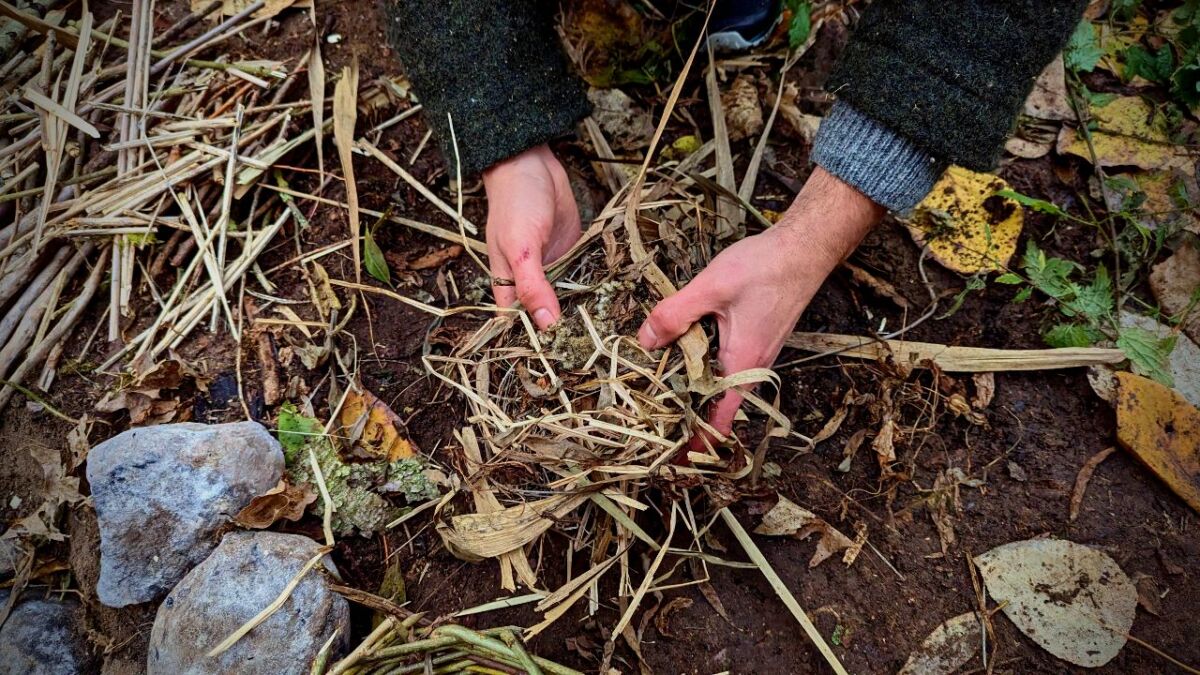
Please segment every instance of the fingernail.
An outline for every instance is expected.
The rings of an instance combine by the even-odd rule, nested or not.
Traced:
[[[648,350],[656,348],[659,342],[658,336],[650,324],[647,321],[641,328],[639,332],[639,341],[642,347]]]
[[[554,322],[552,313],[547,308],[541,308],[534,312],[533,316],[535,324],[541,329],[549,328]]]

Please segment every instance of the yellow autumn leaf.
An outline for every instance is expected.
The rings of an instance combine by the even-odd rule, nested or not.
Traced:
[[[910,233],[919,245],[928,245],[932,257],[948,269],[965,274],[1002,269],[1014,254],[1023,224],[1023,211],[1018,203],[994,193],[1010,188],[1006,182],[993,175],[974,172],[957,166],[951,166],[930,193],[915,209],[907,224]]]
[[[1119,383],[1116,403],[1118,440],[1121,446],[1133,454],[1195,510],[1200,511],[1200,411],[1172,389],[1144,377],[1121,371],[1116,375]]]
[[[340,421],[349,436],[352,447],[358,454],[391,462],[403,458],[412,457],[415,453],[413,445],[399,433],[403,423],[390,407],[365,388],[360,391],[351,390],[346,396],[340,415]]]
[[[1120,166],[1134,166],[1144,169],[1155,169],[1170,166],[1185,166],[1187,158],[1178,148],[1169,142],[1165,117],[1158,113],[1141,97],[1118,97],[1103,106],[1091,106],[1090,113],[1097,127],[1091,133],[1092,147],[1095,151],[1096,161],[1101,167]],[[1060,132],[1057,143],[1058,154],[1073,154],[1092,162],[1092,156],[1086,138],[1075,128],[1065,125]]]

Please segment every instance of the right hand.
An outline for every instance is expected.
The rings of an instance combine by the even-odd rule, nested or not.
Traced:
[[[544,143],[489,167],[482,175],[488,202],[486,239],[496,304],[505,307],[512,306],[518,299],[540,329],[546,329],[560,319],[561,310],[557,297],[542,267],[566,253],[581,235],[581,219],[565,169]]]

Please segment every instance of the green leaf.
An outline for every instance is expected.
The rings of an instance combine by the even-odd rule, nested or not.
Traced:
[[[1120,329],[1116,343],[1130,361],[1132,371],[1137,374],[1149,377],[1167,386],[1173,386],[1173,379],[1169,369],[1169,357],[1176,343],[1176,335],[1161,339],[1153,333],[1144,329],[1135,327],[1125,327]]]
[[[1005,188],[994,193],[995,195],[1013,200],[1035,211],[1061,217],[1069,215],[1059,207],[1051,202],[1031,197]]]
[[[1176,70],[1171,77],[1171,94],[1175,99],[1192,109],[1200,107],[1200,58],[1197,61],[1183,66]]]
[[[1023,283],[1024,280],[1018,275],[1014,273],[1006,273],[999,276],[994,280],[998,283],[1010,285],[1017,285]]]
[[[1030,286],[1026,286],[1019,291],[1014,297],[1012,301],[1015,304],[1023,303],[1029,300],[1032,294],[1033,288]]]
[[[793,13],[788,29],[788,41],[790,49],[795,49],[803,45],[809,38],[811,31],[811,4],[806,0],[787,0],[787,8]]]
[[[1107,270],[1104,266],[1100,266],[1097,270],[1093,283],[1085,286],[1070,282],[1070,286],[1074,296],[1070,303],[1070,308],[1095,323],[1108,316],[1113,312],[1115,305],[1111,282]]]
[[[1064,50],[1064,64],[1067,69],[1073,71],[1092,72],[1104,53],[1099,44],[1095,29],[1089,21],[1085,20],[1080,22],[1073,33]]]
[[[1128,81],[1139,75],[1149,81],[1161,84],[1166,83],[1171,77],[1174,67],[1174,56],[1170,45],[1165,45],[1153,54],[1140,45],[1134,45],[1125,50],[1124,55],[1125,66],[1123,74],[1123,80]]]
[[[277,422],[277,436],[284,449],[287,461],[290,465],[295,452],[305,447],[313,438],[323,436],[325,427],[317,419],[301,415],[294,403],[288,402],[281,406]]]
[[[1047,258],[1044,252],[1039,249],[1033,241],[1029,240],[1027,244],[1027,249],[1023,259],[1024,270],[1032,285],[1040,291],[1056,299],[1061,299],[1069,296],[1073,290],[1068,280],[1069,276],[1079,267],[1071,261],[1058,258]]]
[[[383,283],[390,285],[390,270],[382,251],[375,241],[371,231],[367,230],[364,234],[363,261],[364,268],[373,277]]]
[[[955,296],[949,309],[943,314],[936,318],[940,321],[953,315],[960,309],[968,295],[972,292],[982,290],[986,287],[986,282],[982,275],[978,274],[968,279],[964,288]]]
[[[1092,328],[1077,324],[1059,324],[1054,326],[1044,334],[1043,339],[1049,346],[1057,348],[1076,347],[1090,347],[1103,338],[1103,334]]]

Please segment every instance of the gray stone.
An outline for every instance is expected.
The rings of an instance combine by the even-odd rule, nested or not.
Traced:
[[[80,604],[72,599],[59,600],[48,599],[26,592],[18,602],[0,630],[0,675],[70,675],[93,671],[95,658],[83,630]],[[0,608],[8,601],[10,591],[4,590],[0,592]]]
[[[184,577],[160,606],[151,632],[147,669],[148,675],[203,675],[211,673],[238,673],[242,675],[306,674],[322,646],[336,630],[339,636],[332,655],[343,654],[348,644],[350,610],[345,599],[330,589],[325,575],[315,568],[302,579],[281,608],[218,657],[208,658],[207,653],[273,602],[321,547],[305,536],[264,531],[228,533],[209,557]],[[330,572],[337,573],[328,556],[322,562]]]
[[[217,530],[258,495],[276,486],[283,472],[284,460],[280,444],[263,426],[253,421],[219,425],[177,424],[131,429],[93,448],[88,455],[87,472],[101,536],[101,562],[96,591],[101,603],[116,608],[160,599],[192,568],[214,550]]]

